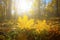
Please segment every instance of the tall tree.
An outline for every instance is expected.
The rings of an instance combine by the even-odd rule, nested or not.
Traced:
[[[57,12],[57,4],[56,6],[57,2],[56,0],[53,0],[49,3],[48,4],[46,8],[46,11],[48,15],[49,18],[49,16],[52,17],[56,17],[57,15],[56,16]]]
[[[11,0],[0,0],[0,20],[10,18],[11,16],[11,12],[10,14],[11,10]]]

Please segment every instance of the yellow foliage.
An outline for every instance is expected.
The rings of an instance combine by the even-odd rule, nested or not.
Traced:
[[[47,32],[50,28],[48,27],[50,26],[46,24],[46,20],[40,21],[41,20],[37,20],[37,24],[35,24],[36,32],[40,33],[40,31],[47,30]]]
[[[31,25],[32,27],[34,23],[34,19],[30,19],[30,21],[26,15],[24,15],[23,18],[19,17],[18,19],[18,23],[19,23],[21,28],[24,29],[24,28],[31,29]]]
[[[21,29],[27,29],[28,30],[35,29],[36,32],[40,33],[40,31],[47,30],[47,32],[50,28],[48,24],[47,26],[46,20],[41,21],[41,20],[36,19],[36,21],[33,19],[28,19],[28,16],[24,15],[23,17],[19,17],[18,20],[18,24]]]
[[[28,21],[25,26],[29,29],[31,29],[32,28],[34,23],[34,19],[32,19]]]

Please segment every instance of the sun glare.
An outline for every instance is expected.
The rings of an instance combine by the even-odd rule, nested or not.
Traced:
[[[33,0],[15,0],[15,7],[18,14],[20,14],[26,12],[27,12],[32,8]]]

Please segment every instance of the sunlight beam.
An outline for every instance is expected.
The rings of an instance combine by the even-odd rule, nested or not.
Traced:
[[[15,7],[18,14],[23,14],[21,13],[27,12],[32,8],[33,0],[15,0]]]

